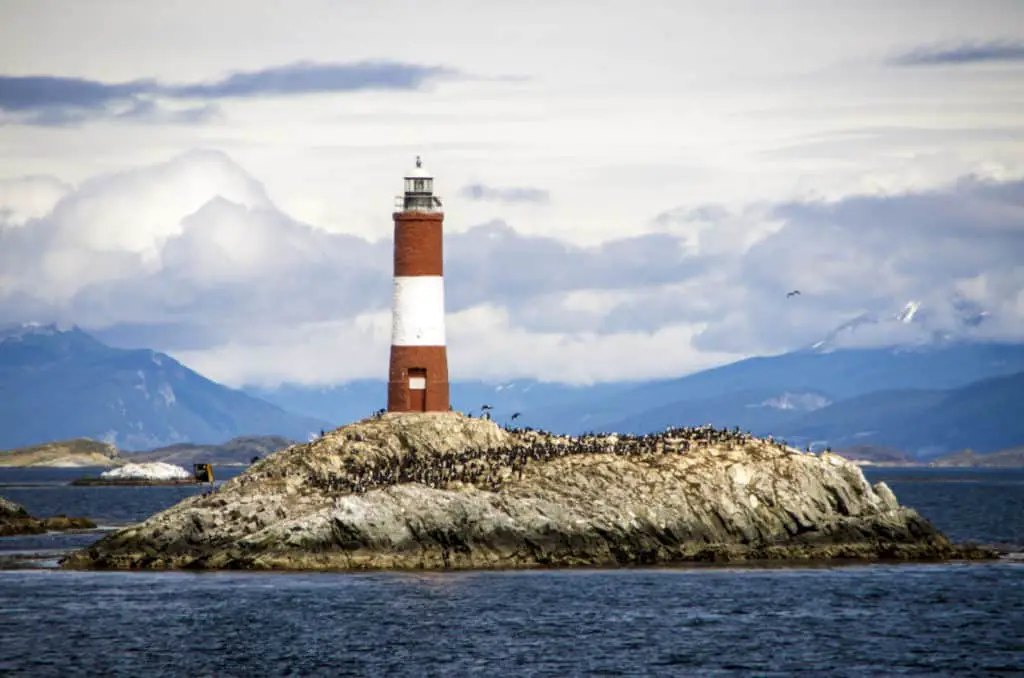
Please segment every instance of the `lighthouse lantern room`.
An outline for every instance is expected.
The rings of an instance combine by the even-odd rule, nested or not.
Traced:
[[[415,167],[405,176],[404,195],[396,198],[396,207],[401,211],[420,211],[430,213],[441,212],[441,203],[439,198],[433,195],[433,178],[422,166],[421,158],[417,155]]]

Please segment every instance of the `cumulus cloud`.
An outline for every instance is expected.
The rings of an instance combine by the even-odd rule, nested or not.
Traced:
[[[550,202],[550,195],[548,191],[542,189],[527,187],[494,187],[477,183],[468,185],[462,188],[458,194],[462,197],[470,200],[487,201],[515,204],[537,204],[542,205]]]
[[[721,319],[698,337],[695,345],[705,348],[749,347],[754,336],[761,350],[777,350],[810,341],[824,329],[814,318],[836,321],[857,311],[888,315],[910,300],[921,300],[936,318],[927,331],[968,331],[980,338],[1024,337],[1024,318],[1005,306],[1006,293],[1019,291],[1023,282],[1018,261],[1024,249],[1024,181],[997,182],[968,177],[954,184],[934,190],[892,195],[855,196],[836,201],[791,202],[774,206],[770,216],[784,225],[751,246],[737,263],[737,281],[746,294],[743,304],[723,310]],[[962,295],[964,283],[982,275],[991,285],[983,291],[976,287],[973,301],[988,309],[1003,309],[999,321],[985,322],[975,328],[960,327],[948,310]],[[905,326],[888,323],[874,331],[873,345],[904,340]],[[801,289],[801,296],[785,299],[787,290]]]
[[[653,333],[634,331],[606,335],[587,330],[570,333],[563,331],[532,332],[514,323],[506,309],[496,305],[484,304],[447,316],[450,373],[453,379],[499,380],[529,375],[570,383],[591,383],[608,380],[654,378],[693,371],[742,357],[734,354],[708,352],[696,353],[679,349],[689,343],[699,327],[668,325]],[[307,383],[336,383],[357,378],[379,378],[386,373],[390,336],[390,312],[384,310],[341,321],[281,327],[266,336],[246,341],[233,341],[208,349],[176,352],[175,356],[201,372],[233,385],[275,386],[283,381]],[[344,361],[329,358],[344,352]],[[287,374],[280,369],[283,362],[289,366]]]
[[[219,109],[211,104],[173,108],[162,105],[161,101],[209,101],[267,96],[290,96],[375,90],[416,90],[437,79],[460,75],[452,68],[385,61],[364,61],[348,64],[303,62],[245,72],[237,72],[212,81],[178,84],[164,83],[154,79],[142,79],[119,83],[107,83],[82,78],[51,76],[0,76],[0,109],[17,122],[41,125],[67,125],[96,118],[141,120],[154,122],[199,123],[219,116]]]
[[[528,376],[577,382],[669,376],[747,355],[788,350],[810,343],[865,312],[886,318],[913,298],[927,310],[927,332],[949,327],[989,339],[1024,340],[1024,277],[1019,260],[1024,248],[1024,180],[999,182],[970,177],[930,191],[753,205],[732,210],[718,205],[666,210],[652,217],[656,231],[585,247],[550,237],[524,235],[502,220],[491,221],[445,237],[445,268],[452,372],[463,378]],[[22,215],[0,224],[0,323],[31,321],[77,323],[112,343],[166,350],[213,377],[235,384],[290,380],[327,383],[383,374],[390,334],[391,242],[324,230],[291,217],[276,206],[259,182],[221,152],[193,151],[156,165],[91,179],[74,188],[41,180],[36,200],[17,204],[18,191],[0,192],[0,213]],[[855,336],[872,344],[907,338],[897,325],[879,323]],[[983,322],[964,328],[955,305],[969,302],[988,313]],[[796,287],[802,295],[785,298]]]
[[[698,274],[710,262],[687,255],[677,238],[666,234],[649,234],[612,240],[593,247],[576,246],[551,237],[523,236],[503,221],[494,221],[448,237],[446,244],[446,279],[449,283],[448,300],[456,310],[491,301],[509,305],[532,304],[535,297],[583,289],[598,290],[629,289],[673,283]]]
[[[49,213],[57,202],[72,189],[70,185],[54,177],[42,176],[26,176],[8,179],[0,179],[0,223],[9,226],[21,226],[31,219],[37,219]]]
[[[0,256],[5,275],[0,292],[5,315],[19,321],[48,315],[98,328],[122,326],[131,338],[159,340],[164,347],[226,340],[241,327],[264,332],[275,325],[327,321],[389,308],[391,273],[391,243],[329,232],[295,221],[275,207],[261,185],[223,154],[215,151],[193,151],[154,166],[89,180],[56,203],[49,215],[2,232],[7,244]],[[656,234],[627,238],[588,249],[548,238],[522,236],[502,222],[492,222],[447,237],[448,308],[455,313],[483,303],[496,303],[528,321],[536,297],[589,288],[609,290],[676,281],[693,276],[699,268],[671,236]]]
[[[947,46],[920,47],[894,57],[888,61],[890,65],[911,67],[973,64],[999,62],[1024,62],[1024,42],[1014,41],[990,41],[979,43],[965,43]]]

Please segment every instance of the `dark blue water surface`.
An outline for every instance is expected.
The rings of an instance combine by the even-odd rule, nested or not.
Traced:
[[[0,676],[200,676],[369,675],[392,676],[760,675],[915,676],[1009,675],[1024,671],[1024,563],[1012,560],[984,564],[888,565],[764,569],[700,568],[411,574],[103,573],[66,572],[50,568],[59,550],[85,544],[101,535],[94,533],[0,539],[0,554],[50,552],[36,561],[45,567],[0,571]],[[1020,552],[1024,546],[1024,470],[869,469],[870,480],[887,480],[903,504],[913,506],[954,539],[1001,543]],[[59,513],[86,515],[107,526],[140,520],[203,487],[77,488],[59,485],[82,471],[0,469],[0,493],[40,515]]]

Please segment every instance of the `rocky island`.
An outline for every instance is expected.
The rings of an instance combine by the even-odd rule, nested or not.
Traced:
[[[923,560],[994,557],[993,550],[954,545],[912,509],[901,506],[886,484],[869,485],[859,467],[835,455],[802,453],[780,443],[707,427],[669,430],[658,435],[565,437],[529,430],[510,430],[456,413],[383,414],[337,429],[309,443],[297,444],[266,457],[213,492],[193,496],[139,524],[118,531],[61,561],[67,568],[223,568],[312,570],[435,569],[642,565],[767,560]]]
[[[116,486],[133,485],[137,486],[172,485],[184,485],[195,484],[200,481],[191,473],[179,466],[162,462],[149,462],[140,464],[134,463],[128,463],[118,468],[103,472],[97,477],[85,477],[73,481],[71,485],[101,485]]]
[[[0,537],[45,533],[49,531],[63,531],[77,529],[91,529],[97,527],[90,519],[62,516],[56,516],[48,518],[39,518],[31,516],[23,507],[0,496]]]

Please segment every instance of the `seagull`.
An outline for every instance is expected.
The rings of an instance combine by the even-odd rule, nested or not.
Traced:
[[[789,298],[801,294],[799,290],[794,290],[787,293],[786,297]]]
[[[513,421],[517,419],[520,415],[520,413],[518,412],[516,412],[511,415],[511,420]]]

